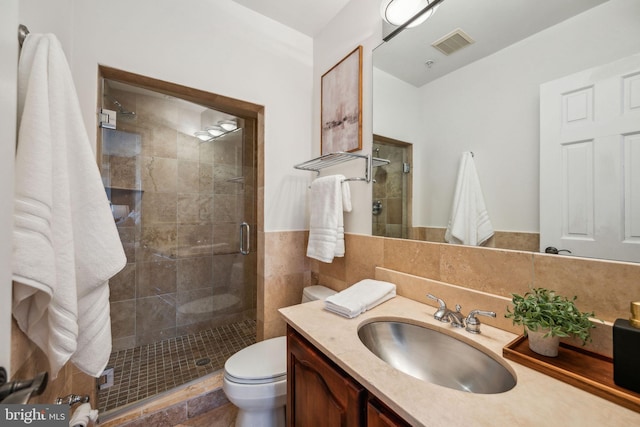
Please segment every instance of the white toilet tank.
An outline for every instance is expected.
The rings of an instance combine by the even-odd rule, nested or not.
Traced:
[[[332,295],[336,294],[336,291],[320,285],[316,285],[312,286],[306,287],[303,290],[302,303],[318,300],[323,300]]]

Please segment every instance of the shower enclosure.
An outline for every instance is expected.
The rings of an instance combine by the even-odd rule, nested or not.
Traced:
[[[100,152],[99,157],[104,185],[127,257],[126,268],[110,281],[113,348],[107,378],[115,383],[112,387],[100,386],[98,397],[100,411],[109,411],[152,396],[220,369],[230,355],[255,341],[257,258],[254,248],[256,224],[256,154],[255,133],[251,121],[174,97],[120,82],[103,79]]]
[[[411,144],[374,134],[373,143],[373,156],[390,160],[387,165],[379,166],[374,169],[374,182],[372,186],[372,235],[399,238],[408,238],[411,231],[412,181],[411,175],[412,149]]]

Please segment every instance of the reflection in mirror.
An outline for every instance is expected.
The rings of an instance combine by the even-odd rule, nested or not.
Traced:
[[[372,186],[373,195],[372,212],[372,235],[379,236],[401,238],[407,238],[411,228],[412,182],[412,145],[401,141],[374,135],[373,140],[373,158],[385,158],[389,163],[374,168],[374,180]]]
[[[488,0],[481,2],[445,0],[436,14],[420,26],[406,30],[373,52],[373,133],[413,144],[413,193],[412,226],[408,237],[442,242],[449,218],[461,152],[472,151],[489,215],[496,233],[485,246],[544,252],[545,242],[540,239],[540,173],[550,177],[559,176],[557,170],[540,170],[540,87],[544,83],[640,53],[640,2],[632,0],[595,0],[540,2],[533,0]],[[457,51],[447,54],[431,45],[460,29],[472,41]],[[613,259],[616,255],[606,254],[598,257]],[[555,206],[558,216],[562,206]],[[573,250],[571,255],[584,256]]]

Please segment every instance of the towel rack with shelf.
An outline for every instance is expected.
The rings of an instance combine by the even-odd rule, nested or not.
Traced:
[[[359,159],[363,159],[365,162],[365,177],[358,177],[346,178],[345,181],[362,181],[371,182],[372,179],[371,174],[373,167],[382,166],[390,163],[389,160],[377,158],[367,155],[343,152],[332,152],[299,164],[294,165],[294,168],[302,170],[314,171],[319,175],[322,169],[340,164],[345,162]]]

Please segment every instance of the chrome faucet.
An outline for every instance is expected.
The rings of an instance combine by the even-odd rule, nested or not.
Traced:
[[[471,311],[468,315],[466,319],[466,331],[472,333],[476,334],[480,334],[480,328],[481,322],[477,319],[476,315],[481,315],[496,318],[496,313],[491,311],[477,310],[477,309]]]
[[[72,406],[73,405],[77,403],[87,403],[90,401],[90,397],[87,395],[83,396],[74,394],[71,394],[64,397],[59,397],[55,400],[55,404],[58,405],[63,405],[63,404]]]
[[[438,302],[439,306],[438,310],[434,313],[434,319],[443,322],[448,322],[450,321],[448,317],[447,316],[447,312],[450,310],[446,307],[446,303],[441,299],[431,294],[427,294],[427,297]]]
[[[465,326],[464,321],[464,316],[461,312],[461,306],[458,304],[456,304],[456,310],[455,312],[448,309],[447,308],[446,318],[448,318],[452,326],[458,328],[462,328]]]
[[[461,308],[460,304],[456,304],[456,311],[453,311],[446,307],[446,303],[441,299],[431,294],[427,294],[427,297],[438,302],[439,306],[438,310],[434,314],[434,319],[446,323],[451,323],[455,327],[459,328],[464,327],[464,315],[460,312]]]

